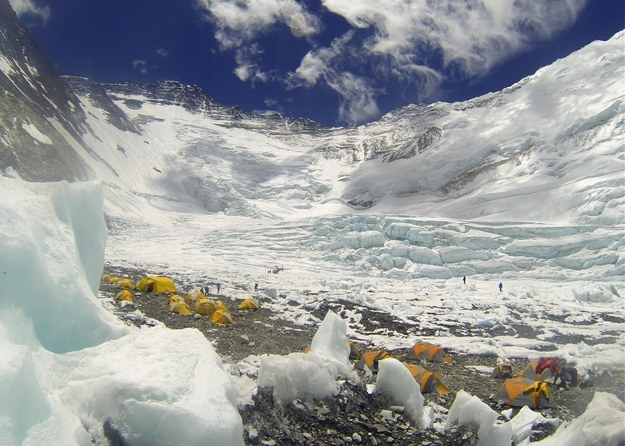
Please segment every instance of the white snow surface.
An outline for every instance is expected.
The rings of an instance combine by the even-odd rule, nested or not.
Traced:
[[[210,343],[194,330],[133,329],[119,323],[99,303],[95,295],[104,262],[195,281],[218,280],[233,299],[246,299],[255,281],[266,291],[262,305],[313,331],[319,322],[309,312],[326,301],[357,304],[341,313],[349,335],[387,349],[412,346],[416,338],[386,329],[366,331],[358,305],[376,309],[436,335],[421,337],[458,354],[483,354],[534,359],[548,352],[573,364],[581,373],[625,370],[624,290],[625,200],[624,35],[622,31],[607,42],[596,42],[507,89],[464,103],[405,108],[367,126],[310,133],[265,130],[261,118],[239,125],[229,116],[188,110],[137,96],[116,95],[114,101],[129,118],[141,123],[141,134],[116,129],[87,96],[80,98],[92,132],[83,137],[99,156],[81,153],[101,183],[35,185],[1,177],[0,199],[0,348],[0,444],[102,444],[105,421],[142,444],[242,444],[242,425],[237,410],[237,392],[249,394],[250,381],[230,381]],[[278,400],[334,394],[340,384],[325,354],[337,361],[342,353],[326,343],[343,337],[337,320],[323,329],[314,352],[249,360],[264,370],[261,383],[274,386],[279,373],[297,383],[316,376],[317,384],[294,395],[278,392]],[[609,444],[622,436],[623,407],[609,394],[598,394],[583,416],[561,428],[542,444]],[[521,440],[528,424],[495,425],[492,414],[471,397],[458,394],[457,401],[471,406],[471,412],[456,408],[453,419],[479,425],[480,438]],[[365,157],[370,149],[412,143],[429,128],[440,129],[441,138],[414,156],[391,161]],[[278,275],[266,272],[276,265],[285,267]],[[371,204],[354,210],[347,201]],[[185,417],[185,429],[175,428],[179,418]],[[157,440],[153,427],[164,422]]]

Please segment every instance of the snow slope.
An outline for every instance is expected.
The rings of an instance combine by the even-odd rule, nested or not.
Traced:
[[[625,367],[623,350],[624,204],[624,35],[622,31],[607,42],[596,42],[500,92],[461,103],[405,107],[366,127],[328,129],[275,116],[252,115],[214,104],[195,89],[170,82],[147,88],[129,84],[103,86],[105,95],[74,78],[73,83],[92,131],[83,137],[99,156],[83,158],[105,185],[105,210],[110,231],[106,262],[163,270],[201,281],[208,277],[218,278],[237,297],[248,297],[233,287],[259,281],[272,298],[268,304],[284,311],[284,302],[297,302],[285,315],[308,325],[310,308],[316,305],[309,292],[321,292],[324,300],[346,300],[383,310],[423,331],[437,334],[437,341],[462,352],[483,352],[534,357],[547,349],[575,361],[583,369]],[[408,345],[412,338],[367,333],[375,342]],[[286,267],[280,275],[266,275],[277,264]],[[358,314],[354,314],[351,327],[359,327]],[[504,292],[500,295],[496,283],[504,281]],[[468,276],[468,287],[461,286],[461,277]]]

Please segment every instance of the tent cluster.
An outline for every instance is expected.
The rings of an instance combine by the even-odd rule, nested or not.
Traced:
[[[149,276],[141,278],[136,285],[130,279],[115,277],[105,273],[101,279],[106,282],[125,289],[116,294],[115,299],[119,301],[134,302],[135,298],[130,290],[135,289],[147,293],[169,293],[170,295],[167,305],[170,312],[186,316],[196,314],[209,316],[211,321],[216,324],[231,324],[233,320],[231,313],[221,300],[209,299],[201,290],[194,290],[184,297],[179,294],[173,279],[163,276]],[[247,298],[239,306],[239,310],[258,310],[261,306],[257,298]]]
[[[530,362],[520,371],[516,377],[511,377],[505,380],[498,390],[491,398],[495,402],[515,407],[527,406],[533,409],[546,408],[552,408],[557,407],[550,393],[549,384],[578,386],[577,369],[570,366],[562,366],[556,358],[540,358]],[[493,376],[502,378],[512,376],[512,366],[509,362],[496,367],[493,372]]]
[[[442,382],[437,373],[412,363],[403,363],[414,378],[420,385],[421,393],[430,393],[435,392],[439,395],[445,395],[449,393],[449,389]],[[440,346],[423,342],[418,342],[413,347],[408,350],[407,355],[409,359],[452,364],[452,361]],[[361,354],[358,352],[354,353],[355,348],[353,344],[350,345],[351,350],[350,357],[356,359],[355,367],[363,370],[369,370],[376,373],[378,369],[378,363],[383,360],[392,357],[389,353],[383,350],[379,350],[368,352]]]

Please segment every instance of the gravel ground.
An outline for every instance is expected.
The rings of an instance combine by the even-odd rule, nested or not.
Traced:
[[[320,401],[297,401],[284,406],[274,403],[271,392],[261,391],[256,394],[253,405],[240,409],[246,433],[245,442],[250,445],[398,444],[403,445],[477,445],[477,434],[465,428],[455,428],[444,432],[440,429],[418,430],[403,415],[401,407],[394,406],[379,395],[368,394],[365,385],[346,382],[336,397]],[[150,323],[150,319],[155,319],[174,329],[193,327],[201,331],[211,342],[226,364],[238,362],[251,355],[272,354],[284,355],[304,350],[310,344],[315,333],[314,328],[297,326],[265,308],[254,311],[238,311],[238,304],[224,294],[209,297],[222,300],[231,311],[234,323],[230,325],[215,325],[205,316],[186,316],[170,313],[167,307],[168,293],[144,293],[134,291],[135,304],[123,306],[108,299],[109,307],[121,318],[136,325]],[[435,427],[442,424],[458,390],[464,390],[499,410],[489,399],[503,381],[482,372],[496,367],[497,358],[493,356],[461,355],[448,352],[455,364],[420,364],[431,370],[437,372],[450,391],[449,395],[425,394],[426,404],[434,408]],[[565,390],[551,389],[558,408],[541,410],[546,417],[570,420],[582,414],[596,391],[607,391],[625,399],[623,382],[608,374],[589,377],[580,387]],[[384,328],[401,333],[414,332],[414,327],[382,313],[359,307],[363,320],[372,321],[372,328]],[[144,275],[141,271],[107,265],[104,272],[115,276],[137,279]],[[336,302],[310,312],[320,320],[330,308],[340,314],[343,309],[354,308],[349,302]],[[100,292],[100,298],[111,299],[121,288],[102,281]],[[554,432],[554,425],[546,424],[536,428],[533,439],[539,439]],[[403,349],[388,352],[398,359],[409,362]],[[513,360],[514,371],[519,371],[526,365],[526,359]],[[136,308],[148,318],[131,318]],[[363,384],[372,384],[376,377],[368,378],[362,374]],[[377,347],[360,344],[361,351],[372,351]],[[184,289],[191,289],[193,284],[178,284]]]

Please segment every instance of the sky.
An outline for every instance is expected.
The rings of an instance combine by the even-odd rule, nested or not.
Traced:
[[[86,2],[78,0],[9,0],[60,74],[82,75],[103,82],[127,81],[146,82],[169,79],[200,86],[220,104],[238,106],[248,111],[277,111],[287,116],[308,118],[327,125],[351,125],[369,122],[394,109],[411,103],[426,104],[441,100],[449,102],[469,99],[507,86],[597,39],[606,40],[625,26],[622,0],[552,0],[548,2],[520,0],[507,7],[499,0],[388,0],[177,0],[111,0],[104,2]]]

